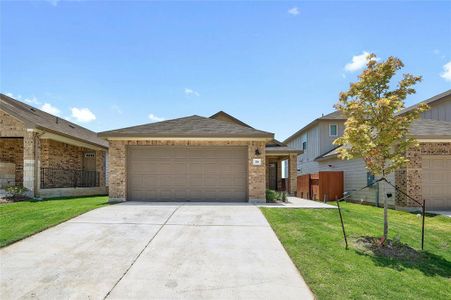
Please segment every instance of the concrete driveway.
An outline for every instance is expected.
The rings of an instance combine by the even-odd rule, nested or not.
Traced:
[[[287,299],[313,299],[313,296],[259,209],[253,205],[239,204],[159,204],[130,202],[97,209],[5,248],[0,250],[0,298],[5,299],[29,298],[46,299]]]

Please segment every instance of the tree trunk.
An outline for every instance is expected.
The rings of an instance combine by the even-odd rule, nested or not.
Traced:
[[[388,237],[388,202],[387,198],[385,194],[385,186],[384,181],[380,181],[379,184],[381,187],[380,189],[382,196],[384,204],[384,228],[383,230],[384,244]]]

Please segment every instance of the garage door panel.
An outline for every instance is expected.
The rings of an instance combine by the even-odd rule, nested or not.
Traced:
[[[426,208],[430,210],[451,209],[451,156],[443,155],[424,155],[422,158],[422,191],[423,197],[426,201]]]
[[[189,147],[169,146],[165,147],[159,146],[131,146],[128,150],[128,200],[156,201],[245,201],[247,197],[247,147]]]

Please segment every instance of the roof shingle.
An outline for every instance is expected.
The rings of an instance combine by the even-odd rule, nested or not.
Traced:
[[[96,133],[92,131],[80,126],[58,117],[16,100],[3,94],[0,94],[0,109],[25,123],[28,126],[43,130],[97,146],[108,148],[108,142],[98,137]]]
[[[192,116],[186,117],[159,122],[141,125],[98,133],[100,134],[98,135],[105,138],[120,137],[200,137],[213,138],[218,137],[222,138],[233,137],[250,137],[273,138],[274,134],[269,132],[262,131],[229,122],[194,115]]]

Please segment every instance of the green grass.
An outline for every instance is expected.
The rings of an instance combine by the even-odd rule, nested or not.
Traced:
[[[345,250],[339,218],[337,210],[261,208],[263,212],[293,261],[318,299],[451,299],[451,218],[440,216],[426,216],[425,247],[420,259],[414,261],[400,260],[379,256],[357,250],[351,242],[350,250]],[[346,203],[342,205],[345,227],[352,242],[356,237],[366,235],[381,236],[383,229],[383,209],[375,207]],[[416,249],[420,249],[421,233],[421,219],[414,214],[399,211],[389,210],[389,232],[390,238],[398,236],[402,242]]]
[[[0,248],[36,233],[70,219],[91,210],[108,204],[107,196],[97,196],[95,197],[63,198],[54,198],[49,200],[37,201],[27,201],[3,204],[0,205]]]

